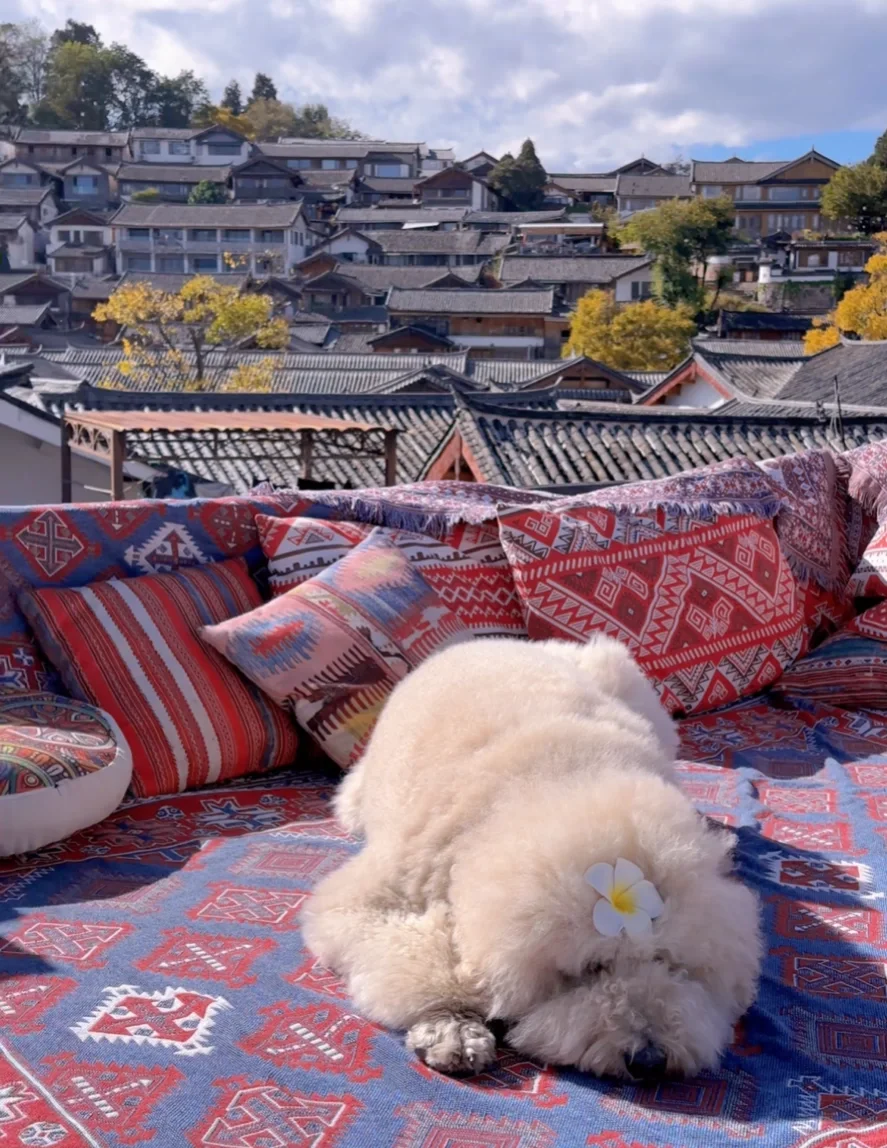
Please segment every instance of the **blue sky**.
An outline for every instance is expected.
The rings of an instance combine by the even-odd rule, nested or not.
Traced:
[[[887,127],[887,0],[669,0],[113,0],[0,0],[4,19],[36,17],[52,28],[70,17],[94,23],[107,41],[123,41],[165,73],[190,67],[206,78],[216,96],[232,76],[249,90],[256,69],[272,74],[283,98],[299,102],[322,100],[367,135],[453,146],[463,158],[482,147],[499,155],[530,136],[550,171],[608,170],[642,153],[664,162],[679,153],[687,157],[793,158],[813,145],[842,162],[866,158],[875,137]]]

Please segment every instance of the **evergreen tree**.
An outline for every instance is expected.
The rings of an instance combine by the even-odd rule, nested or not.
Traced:
[[[225,203],[227,198],[224,189],[218,184],[209,180],[201,180],[192,189],[188,198],[188,205]]]
[[[276,87],[271,78],[266,74],[260,72],[256,74],[252,91],[249,102],[250,104],[257,100],[269,100],[276,101],[278,97]]]
[[[234,116],[240,116],[244,110],[242,95],[239,84],[236,79],[232,79],[232,81],[225,87],[220,106],[227,108]]]
[[[544,202],[544,189],[548,178],[544,168],[537,156],[533,142],[528,139],[523,144],[517,158],[508,153],[504,155],[488,177],[489,186],[502,197],[508,210],[521,211],[539,210]]]

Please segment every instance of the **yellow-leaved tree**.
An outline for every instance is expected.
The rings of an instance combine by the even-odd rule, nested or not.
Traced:
[[[868,261],[865,268],[869,280],[851,289],[844,294],[835,308],[826,319],[814,320],[814,326],[805,337],[805,353],[814,354],[838,344],[842,335],[865,340],[887,340],[887,233],[882,232],[874,237],[880,248]]]
[[[618,305],[607,291],[592,289],[579,300],[571,319],[569,340],[564,349],[564,355],[586,355],[614,368],[624,370],[667,370],[678,364],[689,352],[691,339],[697,330],[688,306],[668,307],[651,300]]]
[[[209,276],[194,276],[176,292],[163,291],[144,281],[121,285],[106,302],[98,305],[92,315],[98,322],[113,322],[123,329],[124,356],[116,369],[125,379],[106,378],[99,385],[109,387],[137,382],[140,389],[268,391],[271,387],[275,361],[268,357],[238,363],[220,388],[211,387],[207,378],[206,356],[210,350],[231,350],[249,340],[264,349],[279,349],[288,346],[289,332],[285,319],[273,317],[273,300],[267,295],[242,293],[238,286],[223,284]]]

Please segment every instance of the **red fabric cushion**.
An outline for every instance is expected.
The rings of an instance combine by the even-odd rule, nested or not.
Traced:
[[[295,758],[298,735],[289,715],[233,670],[226,660],[200,640],[199,629],[206,624],[217,623],[260,606],[263,600],[243,558],[229,561],[129,579],[115,579],[76,589],[40,589],[22,594],[20,602],[49,658],[53,661],[71,695],[105,709],[117,722],[132,749],[134,763],[132,789],[141,796],[169,793],[287,764]]]
[[[688,513],[676,519],[663,509],[640,512],[586,506],[573,512],[550,513],[539,508],[501,514],[501,536],[526,613],[529,637],[583,640],[591,633],[604,632],[625,643],[658,689],[664,705],[674,714],[693,713],[722,706],[771,684],[800,654],[804,641],[804,613],[795,582],[771,522],[751,516],[716,516],[705,522]]]
[[[373,529],[372,525],[302,517],[283,518],[257,515],[255,519],[263,552],[268,562],[270,588],[273,596],[283,594],[301,584],[341,558],[362,541]]]

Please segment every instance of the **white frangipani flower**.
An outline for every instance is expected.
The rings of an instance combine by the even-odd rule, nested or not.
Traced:
[[[639,937],[651,933],[653,920],[662,914],[664,904],[654,884],[645,878],[643,872],[635,863],[618,857],[615,866],[603,861],[594,865],[585,873],[585,879],[600,896],[593,909],[593,923],[603,936],[616,937],[623,929],[630,937]]]

